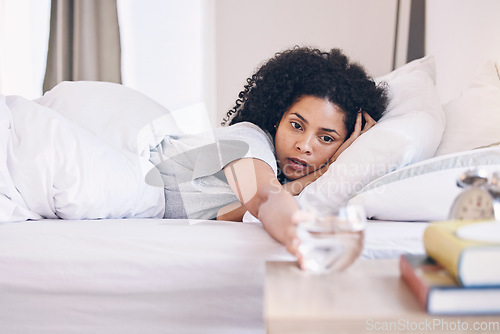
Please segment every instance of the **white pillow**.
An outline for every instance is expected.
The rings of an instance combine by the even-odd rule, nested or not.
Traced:
[[[78,81],[76,82],[62,82],[35,101],[58,112],[106,141],[113,146],[149,158],[149,148],[155,146],[164,138],[166,134],[175,135],[180,132],[171,114],[167,109],[150,98],[135,90],[116,83],[87,81]]]
[[[383,220],[418,221],[447,220],[452,203],[461,190],[456,184],[457,178],[466,171],[477,168],[483,169],[491,173],[500,170],[500,147],[492,147],[455,153],[426,160],[398,170],[384,176],[367,185],[362,191],[349,201],[350,204],[363,205],[368,217]]]
[[[415,162],[432,157],[440,141],[445,125],[444,115],[435,85],[435,63],[432,55],[412,62],[376,80],[377,82],[384,81],[388,83],[390,100],[386,113],[374,127],[360,137],[346,150],[339,156],[337,160],[322,177],[304,189],[298,197],[299,204],[302,209],[326,212],[342,204],[359,191],[368,183],[392,171]]]
[[[489,145],[500,142],[500,79],[494,61],[491,60],[484,63],[476,74],[473,80],[467,89],[462,92],[461,95],[451,100],[444,106],[444,110],[447,122],[441,143],[438,148],[436,155],[442,155],[455,152],[463,151]]]

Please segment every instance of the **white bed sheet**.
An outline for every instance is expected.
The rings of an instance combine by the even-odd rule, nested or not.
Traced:
[[[284,247],[269,236],[259,223],[145,219],[125,220],[101,220],[91,221],[47,220],[0,224],[0,329],[5,333],[185,333],[265,333],[262,311],[265,260],[293,260]],[[422,238],[424,223],[370,222],[367,228],[363,258],[395,257],[404,252],[423,253]]]

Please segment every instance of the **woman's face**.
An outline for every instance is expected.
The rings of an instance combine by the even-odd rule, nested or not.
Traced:
[[[284,114],[277,128],[275,139],[275,146],[278,164],[281,170],[288,179],[295,180],[316,170],[325,165],[346,139],[347,133],[344,123],[344,116],[339,107],[325,99],[318,98],[313,96],[303,96]]]

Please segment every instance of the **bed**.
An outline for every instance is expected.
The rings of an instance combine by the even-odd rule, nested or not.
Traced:
[[[1,115],[3,160],[0,166],[0,191],[0,330],[6,333],[265,333],[262,310],[265,261],[295,261],[282,246],[268,235],[258,221],[246,220],[242,223],[204,220],[162,220],[162,189],[142,182],[151,167],[148,160],[149,150],[168,132],[182,131],[178,125],[182,120],[141,94],[120,85],[92,82],[62,83],[40,98],[32,101],[17,97],[1,97]],[[469,88],[455,99],[443,105],[435,89],[435,65],[433,57],[423,57],[377,80],[387,82],[391,91],[391,102],[384,119],[342,154],[332,168],[296,198],[301,206],[318,210],[348,203],[364,206],[368,219],[362,258],[393,258],[405,253],[423,254],[422,235],[428,221],[446,219],[451,202],[458,192],[454,181],[460,173],[476,166],[493,171],[500,169],[500,126],[500,80],[497,62],[485,63]],[[470,121],[470,105],[478,106],[482,116]],[[78,161],[90,159],[94,162],[92,171],[82,169]],[[69,165],[60,156],[76,153],[75,164]],[[465,127],[472,134],[465,138],[462,134]],[[21,147],[23,154],[14,153],[13,147]],[[102,189],[103,182],[114,186]]]
[[[0,287],[0,323],[4,333],[245,333],[264,333],[264,323],[262,311],[265,261],[272,260],[294,261],[281,245],[268,236],[259,224],[251,223],[145,219],[95,220],[82,222],[77,220],[47,220],[1,225],[0,242],[1,268]],[[365,257],[391,257],[403,252],[420,252],[422,247],[418,241],[423,231],[423,224],[413,224],[402,229],[400,224],[379,222],[370,225],[366,235]]]

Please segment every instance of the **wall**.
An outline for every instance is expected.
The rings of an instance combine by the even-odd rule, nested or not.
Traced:
[[[445,102],[458,95],[467,85],[480,65],[487,59],[500,59],[500,0],[446,0],[428,1],[426,15],[426,54],[434,55],[436,59],[437,75],[437,86],[441,96],[441,100]]]
[[[340,47],[355,60],[361,62],[374,77],[389,72],[392,68],[397,0],[306,0],[213,0],[210,14],[213,15],[215,47],[211,50],[213,82],[211,90],[215,100],[208,101],[209,112],[216,115],[216,121],[220,122],[226,113],[232,106],[247,77],[253,73],[257,66],[280,50],[299,45],[308,45],[326,49]]]

